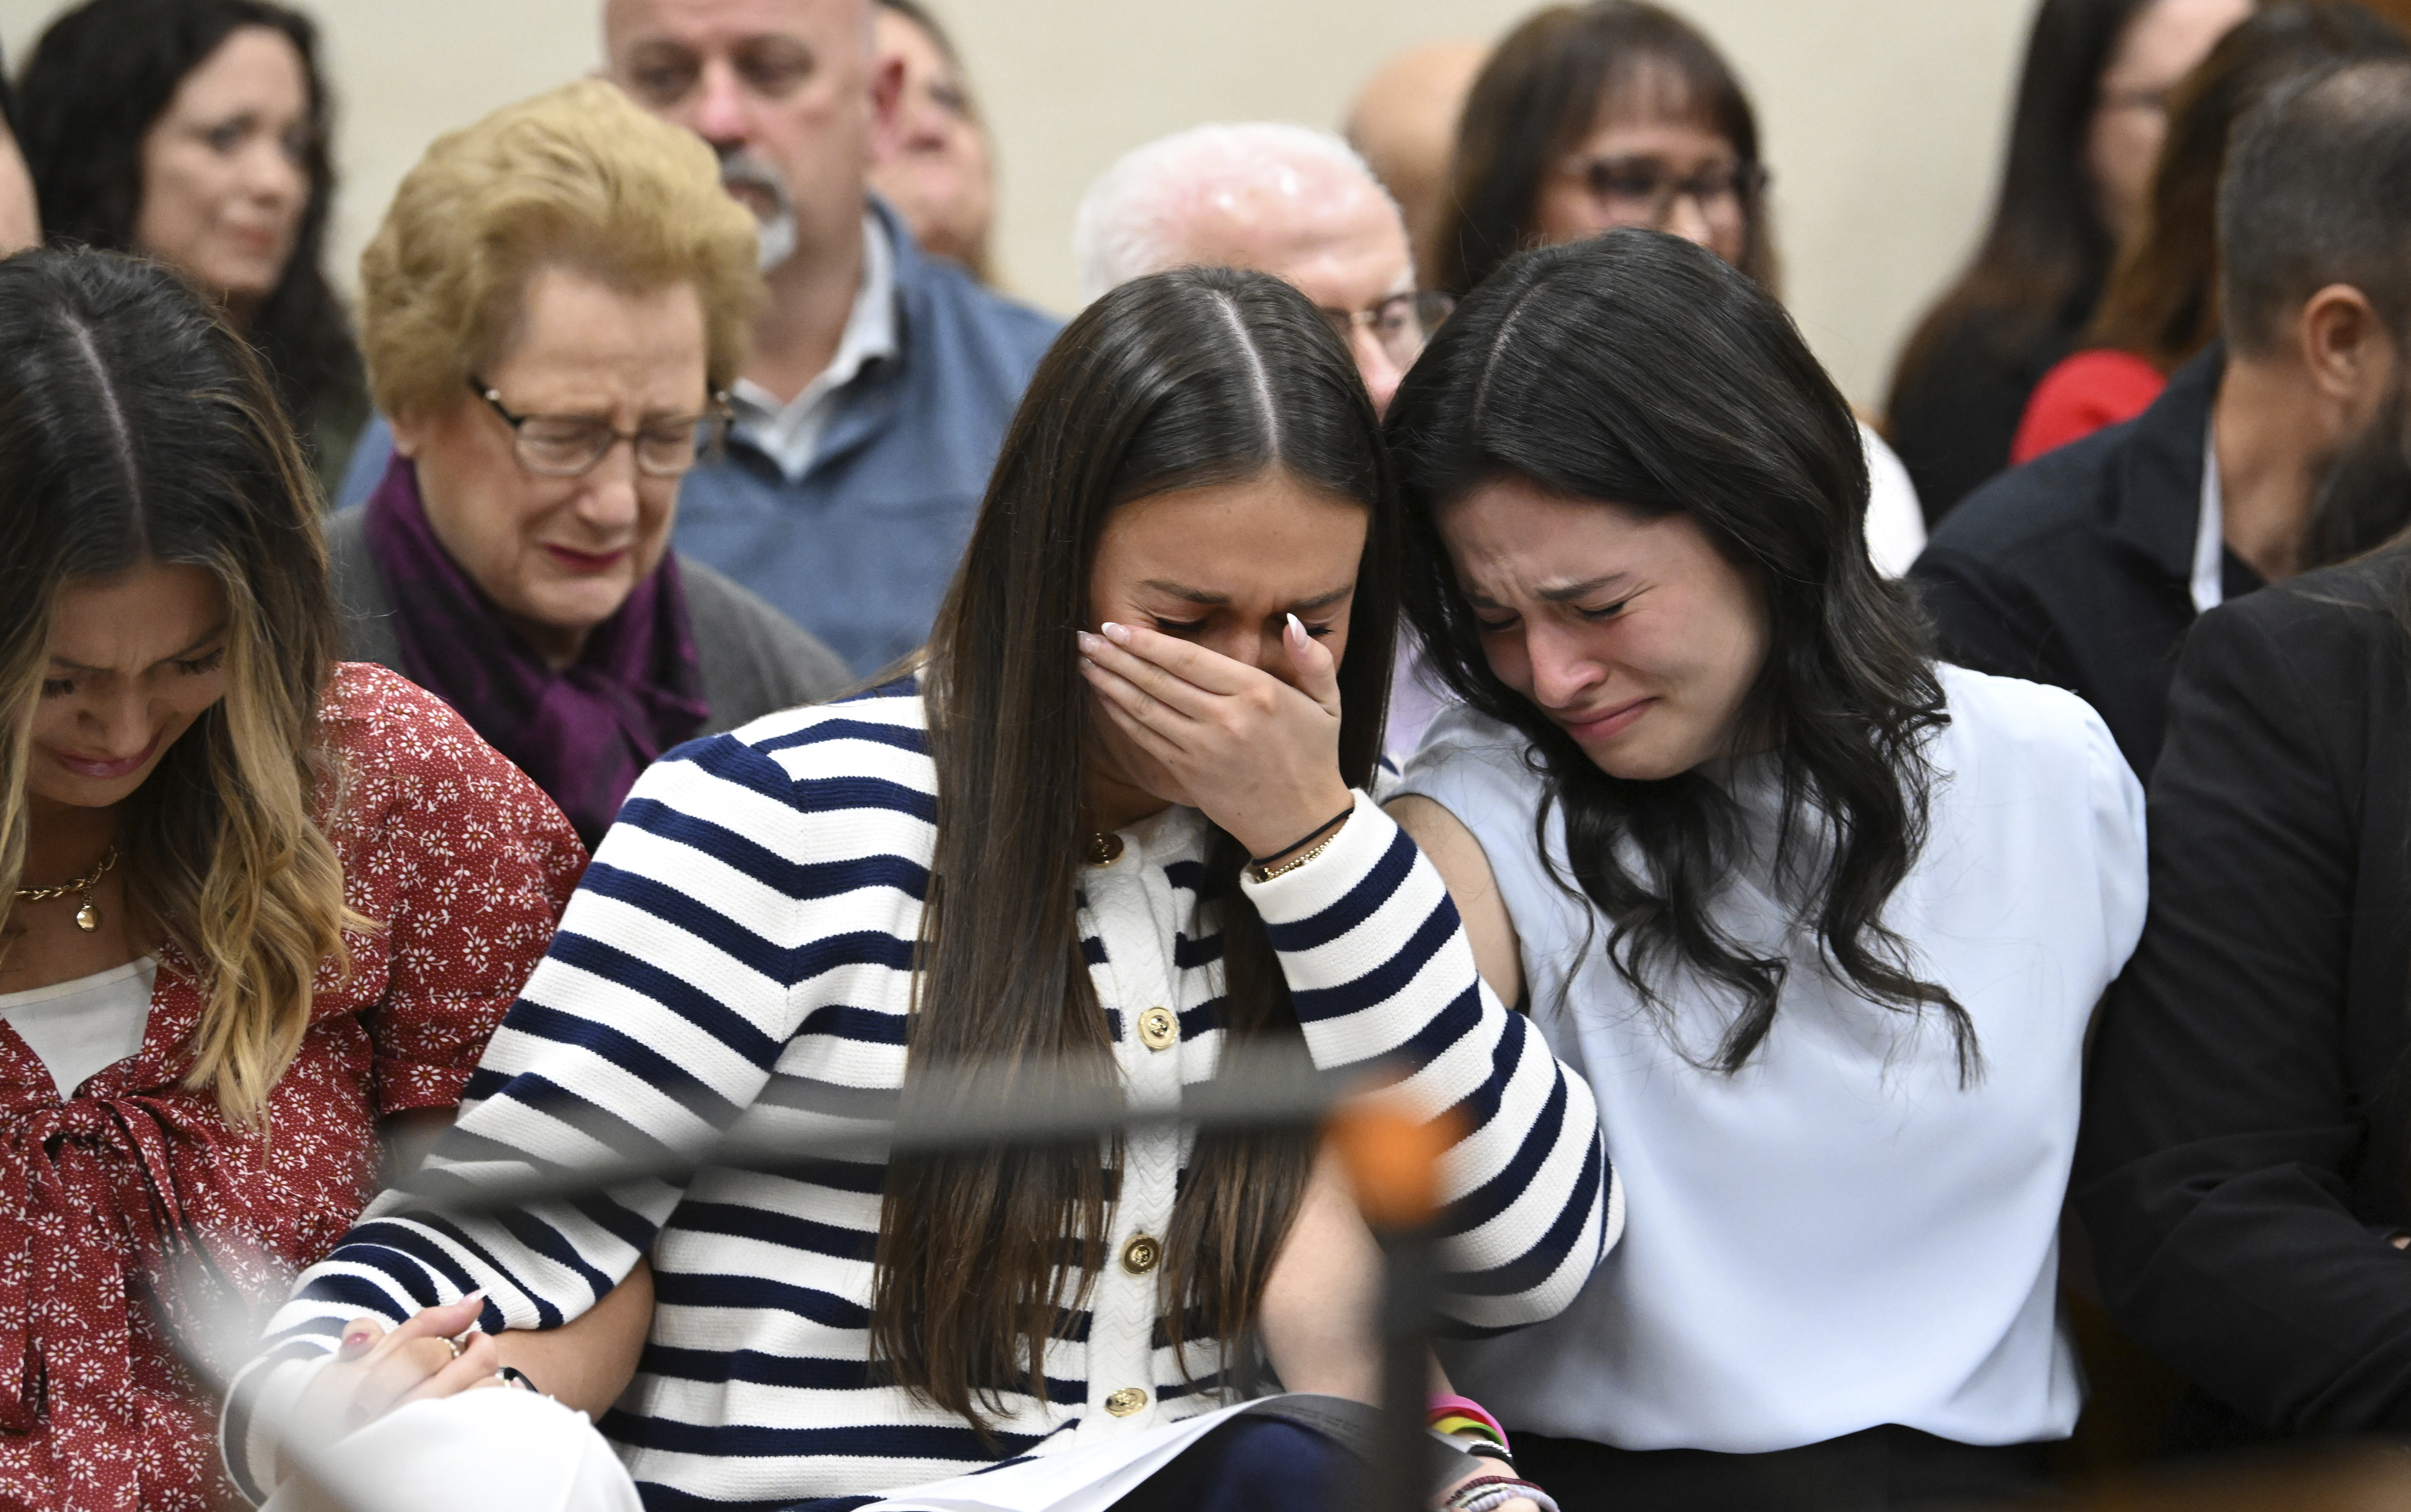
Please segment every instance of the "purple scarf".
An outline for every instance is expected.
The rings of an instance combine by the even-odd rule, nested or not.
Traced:
[[[665,750],[694,736],[709,713],[675,552],[665,550],[658,569],[637,584],[621,608],[589,634],[577,662],[556,670],[518,639],[438,541],[424,513],[412,462],[396,452],[367,506],[363,528],[371,554],[389,594],[402,672],[451,704],[476,732],[526,771],[558,804],[591,848],[601,838],[640,771]]]

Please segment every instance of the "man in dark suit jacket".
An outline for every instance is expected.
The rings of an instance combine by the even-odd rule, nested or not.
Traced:
[[[2360,550],[2392,533],[2411,500],[2355,486],[2353,499],[2389,498],[2376,518],[2328,504],[2339,474],[2357,479],[2401,456],[2404,415],[2403,286],[2411,280],[2411,164],[2385,157],[2386,88],[2349,67],[2306,92],[2282,93],[2242,126],[2220,189],[2219,240],[2228,338],[2179,371],[2159,401],[2137,419],[2055,451],[1992,481],[1949,515],[1914,567],[1948,659],[1974,668],[2066,686],[2095,705],[2138,772],[2148,777],[2160,750],[2169,684],[2181,639],[2199,612],[2281,577]]]
[[[2404,1007],[2411,952],[2411,643],[2395,613],[2411,589],[2411,554],[2402,548],[2303,577],[2211,613],[2187,641],[2170,697],[2169,740],[2150,791],[2151,897],[2141,944],[2107,1001],[2094,1048],[2072,1198],[2088,1234],[2105,1304],[2118,1326],[2254,1429],[2308,1434],[2411,1430],[2411,1257],[2390,1240],[2411,1227],[2411,1013]],[[2232,1436],[2238,1427],[2195,1402],[2183,1417],[2179,1441]]]
[[[2167,742],[2150,786],[2151,901],[2140,948],[2106,1001],[2092,1058],[2073,1191],[2112,1321],[2255,1430],[2308,1435],[2411,1430],[2411,1092],[2406,955],[2411,923],[2411,547],[2402,545],[2217,609],[2187,639],[2166,705]],[[2226,522],[2227,551],[2272,578],[2401,517],[2411,485],[2401,409],[2411,356],[2411,61],[2356,65],[2284,89],[2241,126],[2222,192],[2222,233],[2244,250],[2224,272],[2234,360],[2211,412],[2219,464],[2241,492],[2228,423],[2359,426],[2316,496],[2300,490],[2291,514],[2261,512],[2261,536]],[[2297,361],[2316,400],[2273,418],[2228,408],[2246,350]],[[2095,452],[2137,448],[2155,427],[2141,423]],[[2060,595],[2102,591],[2098,574],[2054,589]],[[2144,725],[2156,754],[2162,711]],[[2361,394],[2383,398],[2367,420]]]

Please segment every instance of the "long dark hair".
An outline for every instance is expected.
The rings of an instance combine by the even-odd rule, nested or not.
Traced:
[[[1989,226],[1969,264],[1925,315],[1905,345],[1893,377],[1888,409],[1896,413],[1905,395],[1920,388],[1937,355],[1971,335],[1988,355],[2010,360],[2047,330],[2081,327],[2096,302],[2116,248],[2116,238],[2100,214],[2096,187],[2083,161],[2102,77],[2129,24],[2154,0],[2042,0],[2030,35],[2012,116],[2007,156]],[[1941,501],[1927,501],[1930,515]]]
[[[1109,1078],[1111,1036],[1082,957],[1077,903],[1085,846],[1081,817],[1090,695],[1076,670],[1071,636],[1089,622],[1088,582],[1100,536],[1116,507],[1143,497],[1282,472],[1366,510],[1369,523],[1340,673],[1342,776],[1367,785],[1377,763],[1397,611],[1397,511],[1376,418],[1352,360],[1309,301],[1285,282],[1256,272],[1193,267],[1132,281],[1095,301],[1061,333],[1038,369],[1009,431],[969,548],[933,632],[924,676],[939,794],[934,878],[925,921],[909,1078],[973,1058],[1001,1076],[1031,1060],[1066,1061]],[[873,1354],[896,1380],[971,1419],[1010,1388],[1044,1397],[1044,1350],[1103,1241],[1107,1180],[1089,1150],[896,1160],[885,1183],[871,1329]],[[1272,1258],[1302,1192],[1311,1153],[1302,1139],[1201,1138],[1182,1181],[1161,1273],[1171,1345],[1213,1338],[1238,1362]],[[1245,848],[1215,829],[1202,888],[1222,938],[1221,1021],[1234,1040],[1297,1035],[1295,1013],[1262,922],[1236,887]]]
[[[2353,0],[2276,0],[2229,31],[2170,96],[2169,132],[2150,185],[2137,237],[2118,257],[2084,343],[2133,352],[2169,374],[2204,347],[2220,330],[2215,203],[2231,129],[2277,82],[2306,70],[2359,59],[2402,57],[2411,52],[2411,42],[2399,28]]]
[[[1869,1000],[1909,1013],[1939,1008],[1953,1031],[1964,1079],[1979,1064],[1968,1016],[1945,989],[1916,977],[1907,945],[1882,923],[1880,911],[1923,844],[1930,778],[1921,744],[1948,717],[1911,593],[1876,572],[1863,540],[1869,478],[1850,409],[1775,301],[1709,251],[1661,232],[1629,229],[1512,258],[1457,309],[1402,384],[1386,420],[1407,516],[1406,607],[1433,669],[1473,710],[1513,727],[1528,741],[1547,788],[1534,839],[1545,857],[1551,814],[1562,813],[1571,873],[1557,880],[1607,917],[1614,967],[1654,1012],[1669,1015],[1661,985],[1686,966],[1742,1003],[1712,1061],[1727,1073],[1745,1065],[1773,1026],[1785,962],[1753,956],[1717,925],[1709,908],[1747,845],[1734,803],[1698,770],[1658,782],[1614,778],[1492,670],[1438,527],[1439,510],[1488,481],[1507,477],[1654,517],[1683,511],[1763,595],[1771,649],[1743,707],[1744,725],[1774,732],[1783,797],[1775,872],[1802,883],[1799,908],[1838,973]],[[1638,867],[1617,854],[1627,841],[1639,849]]]
[[[304,1035],[320,963],[343,959],[341,929],[360,922],[345,905],[341,862],[314,819],[338,775],[322,744],[316,712],[335,644],[334,613],[313,482],[252,349],[173,274],[153,263],[115,254],[53,247],[0,260],[0,728],[15,732],[0,744],[0,933],[24,857],[31,708],[41,693],[53,606],[65,583],[114,578],[149,561],[198,567],[215,578],[228,605],[227,693],[179,739],[127,803],[120,839],[128,905],[205,978],[188,1084],[214,1086],[222,1108],[236,1122],[255,1118]]]
[[[47,237],[130,252],[140,206],[143,140],[187,76],[241,27],[267,27],[288,37],[301,57],[311,102],[304,164],[311,190],[283,276],[249,321],[244,333],[265,360],[278,397],[308,451],[321,418],[366,404],[359,353],[350,322],[322,267],[335,181],[329,152],[331,100],[317,62],[316,28],[306,16],[266,0],[90,0],[57,18],[41,37],[21,80],[22,143],[33,179]]]
[[[1752,106],[1727,61],[1703,33],[1672,11],[1638,0],[1596,0],[1593,4],[1547,7],[1524,21],[1497,48],[1471,88],[1460,121],[1434,285],[1461,298],[1512,255],[1533,243],[1533,221],[1542,183],[1551,165],[1587,137],[1608,99],[1635,95],[1663,79],[1676,82],[1681,110],[1727,140],[1754,185],[1761,177],[1758,128]],[[1746,228],[1741,267],[1772,292],[1778,275],[1762,196],[1753,190],[1746,206]]]

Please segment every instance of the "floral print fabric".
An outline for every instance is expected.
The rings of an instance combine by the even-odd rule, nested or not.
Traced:
[[[343,862],[350,906],[381,927],[347,934],[350,974],[322,963],[307,1038],[272,1094],[267,1133],[227,1124],[211,1090],[184,1088],[188,1041],[203,1005],[191,962],[164,948],[141,1050],[94,1076],[63,1102],[43,1064],[14,1032],[0,1024],[0,1507],[166,1511],[242,1506],[216,1457],[214,1397],[176,1357],[162,1319],[186,1342],[247,1354],[251,1337],[212,1342],[209,1323],[268,1315],[300,1270],[332,1247],[379,1184],[378,1120],[394,1112],[454,1105],[487,1040],[545,948],[586,855],[553,802],[439,699],[382,668],[342,664],[320,710],[328,740],[343,760],[342,805],[326,829]]]

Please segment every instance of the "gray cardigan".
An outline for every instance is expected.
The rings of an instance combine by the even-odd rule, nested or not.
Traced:
[[[855,682],[846,666],[827,648],[752,593],[682,552],[679,562],[709,714],[698,734],[712,735],[733,730],[767,713],[831,697]],[[366,538],[363,507],[330,516],[326,523],[333,591],[339,613],[342,659],[373,662],[402,672],[388,588],[376,567]]]

